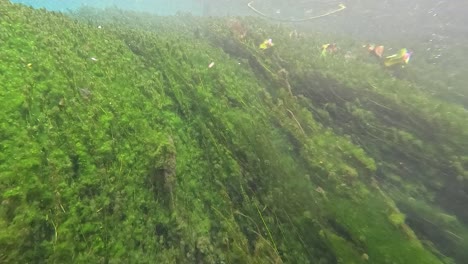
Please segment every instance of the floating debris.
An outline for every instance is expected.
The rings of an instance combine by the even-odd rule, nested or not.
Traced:
[[[368,44],[363,46],[365,48],[366,48],[369,53],[379,58],[382,58],[384,50],[384,46],[382,45]]]
[[[265,50],[269,48],[274,46],[274,45],[271,38],[270,39],[266,39],[264,42],[259,45],[259,48],[263,50]]]
[[[212,68],[215,64],[216,63],[212,62],[208,65],[208,68]]]
[[[396,65],[403,65],[408,64],[412,54],[413,53],[409,51],[405,48],[403,48],[396,54],[386,57],[384,61],[384,65],[388,67]]]
[[[325,194],[325,192],[320,186],[316,188],[315,191],[316,191],[321,194]]]
[[[62,98],[60,99],[58,104],[59,108],[64,108],[65,106],[65,100],[66,99]]]
[[[92,97],[92,93],[89,89],[85,88],[81,88],[79,91],[80,94],[83,99],[88,100]]]
[[[323,57],[327,55],[328,54],[333,54],[337,52],[338,51],[337,44],[335,43],[327,43],[322,45],[322,49],[321,56]]]

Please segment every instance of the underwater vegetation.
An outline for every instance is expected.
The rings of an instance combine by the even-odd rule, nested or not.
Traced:
[[[291,30],[253,18],[201,18],[188,15],[161,17],[111,9],[101,11],[86,9],[67,15],[28,8],[0,0],[0,198],[0,263],[399,263],[466,263],[468,243],[468,184],[468,114],[461,103],[434,97],[422,85],[430,80],[405,78],[405,69],[386,70],[366,59],[343,60],[339,55],[320,57],[320,47],[326,40],[307,34],[290,35]],[[270,37],[276,45],[263,50],[257,46]]]

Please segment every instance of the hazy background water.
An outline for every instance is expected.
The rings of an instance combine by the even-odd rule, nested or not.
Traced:
[[[129,1],[121,0],[102,0],[98,1],[88,0],[79,0],[75,1],[61,0],[15,0],[10,2],[26,4],[36,8],[45,8],[49,10],[65,12],[72,11],[84,6],[89,7],[103,8],[110,7],[117,7],[122,9],[148,12],[160,15],[173,15],[179,12],[191,12],[198,15],[202,14],[203,1],[172,0],[127,0]]]
[[[321,33],[322,36],[331,36],[326,41],[332,42],[339,36],[353,39],[363,44],[373,43],[385,46],[388,55],[395,51],[404,47],[413,51],[412,64],[414,68],[422,68],[419,63],[426,64],[433,64],[436,68],[431,70],[438,72],[439,77],[435,77],[423,70],[418,74],[417,78],[431,79],[446,76],[453,80],[439,88],[440,92],[452,93],[451,97],[456,98],[457,103],[461,103],[468,108],[468,90],[465,85],[468,81],[466,51],[468,47],[468,18],[467,14],[468,6],[468,0],[386,0],[382,1],[368,0],[254,0],[155,0],[104,0],[100,1],[84,0],[77,1],[55,0],[15,0],[11,2],[21,3],[35,7],[64,12],[73,11],[81,7],[94,7],[98,8],[115,7],[122,9],[147,12],[159,15],[175,15],[181,13],[188,13],[199,16],[242,16],[246,15],[259,16],[248,7],[248,3],[269,17],[271,21],[291,26],[302,32]],[[281,22],[274,19],[289,20],[303,19],[323,14],[336,9],[342,2],[347,9],[328,16],[303,22]],[[342,43],[338,43],[339,49],[346,50],[353,47],[347,47]]]
[[[423,34],[429,31],[441,31],[456,34],[468,33],[468,27],[464,26],[468,20],[466,14],[468,6],[468,1],[464,0],[451,1],[445,0],[387,0],[383,1],[367,0],[347,0],[343,1],[329,0],[257,0],[253,1],[243,0],[123,0],[103,0],[99,1],[85,0],[74,1],[58,0],[15,0],[11,2],[27,4],[37,8],[45,8],[56,11],[62,11],[73,10],[82,6],[89,6],[102,8],[113,6],[125,9],[142,11],[165,15],[172,15],[178,12],[190,12],[195,15],[245,15],[249,10],[247,3],[251,2],[253,6],[267,14],[284,18],[295,17],[297,18],[329,11],[341,3],[345,3],[347,10],[325,19],[327,24],[339,26],[349,32],[359,32],[363,34],[385,31],[385,33],[396,32],[405,34],[411,32],[411,34]],[[324,21],[314,20],[312,24]],[[300,10],[309,12],[301,14]]]
[[[347,0],[343,1],[329,0],[261,0],[250,1],[246,0],[129,0],[104,0],[100,1],[84,0],[77,1],[55,0],[15,0],[11,2],[27,4],[37,8],[45,8],[50,10],[66,12],[84,6],[103,8],[108,7],[116,7],[129,10],[143,11],[161,15],[173,15],[179,12],[210,16],[219,15],[256,15],[246,6],[249,2],[261,11],[270,16],[285,19],[295,19],[322,14],[337,8],[338,4],[343,3],[348,7],[343,11],[327,17],[296,24],[300,27],[336,34],[341,34],[371,41],[403,40],[416,37],[425,42],[435,42],[434,46],[459,42],[467,42],[468,34],[468,19],[466,15],[468,8],[468,0],[451,1],[445,0],[388,0],[384,1],[366,0]]]

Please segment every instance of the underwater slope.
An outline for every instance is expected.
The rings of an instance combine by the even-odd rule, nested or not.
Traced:
[[[296,102],[313,112],[316,120],[340,134],[350,137],[352,141],[362,147],[377,163],[376,178],[403,210],[407,213],[406,222],[412,225],[428,247],[437,247],[443,254],[453,257],[458,262],[463,263],[467,260],[466,249],[467,245],[466,212],[463,205],[467,203],[466,166],[466,111],[460,107],[443,101],[455,103],[450,93],[442,94],[446,83],[450,84],[451,78],[432,78],[440,75],[440,70],[417,59],[404,69],[384,69],[362,49],[360,44],[346,39],[337,39],[341,47],[348,47],[334,56],[320,57],[318,47],[328,39],[317,35],[297,35],[292,31],[267,24],[255,19],[201,20],[187,16],[178,18],[178,23],[167,24],[166,19],[138,14],[123,13],[117,10],[108,10],[108,16],[99,16],[86,9],[80,16],[99,23],[111,22],[134,28],[141,28],[158,34],[171,28],[210,42],[215,49],[219,47],[243,64],[247,63],[271,95],[276,98],[285,93],[292,95]],[[257,47],[266,37],[274,37],[276,46],[263,53]],[[424,57],[423,49],[417,49],[417,53]],[[280,98],[279,103],[283,103],[285,99]],[[346,58],[350,52],[352,56]]]
[[[155,19],[159,24],[153,31],[103,22],[102,27],[72,20],[62,15],[12,5],[7,1],[0,1],[0,74],[2,110],[0,114],[0,262],[29,262],[195,263],[451,263],[450,259],[441,257],[436,247],[421,242],[405,222],[405,217],[396,206],[399,201],[378,177],[380,149],[358,144],[348,130],[326,117],[323,106],[300,89],[290,76],[297,75],[297,83],[305,79],[300,68],[285,64],[288,74],[276,71],[295,54],[279,49],[261,53],[255,48],[264,28],[257,28],[247,40],[238,41],[223,21],[199,21],[194,18]],[[330,75],[323,79],[338,86],[341,77]],[[384,174],[391,169],[391,160],[385,161]],[[415,177],[407,180],[410,187],[420,180]],[[343,90],[357,86],[341,84]],[[288,32],[279,33],[286,41]]]

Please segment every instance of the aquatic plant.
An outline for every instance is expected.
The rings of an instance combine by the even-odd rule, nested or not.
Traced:
[[[465,256],[434,243],[422,243],[419,238],[430,239],[447,230],[464,230],[465,211],[446,202],[452,200],[462,200],[466,176],[466,114],[459,106],[436,99],[417,89],[419,83],[394,78],[365,61],[356,61],[355,67],[337,57],[319,58],[321,40],[305,35],[291,39],[288,29],[250,18],[238,18],[246,33],[244,37],[235,36],[225,18],[197,18],[192,16],[160,17],[112,9],[100,13],[87,8],[70,16],[31,9],[1,1],[0,34],[1,76],[0,100],[5,103],[0,114],[0,249],[0,262],[101,262],[182,263],[341,263],[450,263],[451,258],[461,261]],[[435,230],[428,236],[429,226],[412,225],[427,215],[448,229]],[[265,51],[258,50],[258,44],[274,34],[277,45]],[[422,201],[423,206],[402,204],[409,197]],[[461,240],[452,240],[454,247],[463,248],[465,233]],[[426,209],[435,205],[442,209],[437,213]],[[447,193],[447,188],[456,188],[459,192]]]

